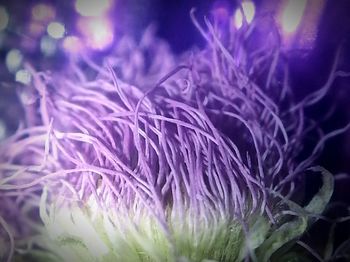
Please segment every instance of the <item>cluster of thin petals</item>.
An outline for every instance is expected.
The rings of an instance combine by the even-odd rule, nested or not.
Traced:
[[[207,33],[198,22],[194,21],[208,42],[207,48],[190,52],[180,57],[173,56],[168,46],[147,32],[139,45],[126,37],[116,48],[115,54],[98,63],[87,57],[78,62],[72,62],[63,72],[38,72],[28,64],[27,68],[33,75],[33,86],[20,89],[20,96],[24,113],[23,125],[13,135],[2,142],[0,152],[0,179],[1,217],[17,230],[16,235],[27,234],[30,227],[35,229],[40,196],[44,187],[48,189],[50,202],[59,196],[67,200],[84,204],[93,198],[102,210],[113,210],[117,213],[131,214],[136,221],[146,214],[155,218],[166,230],[169,219],[192,218],[187,222],[242,219],[254,213],[264,214],[273,220],[275,212],[271,192],[276,192],[288,197],[293,190],[296,176],[304,171],[312,161],[316,152],[302,163],[294,161],[302,149],[303,138],[313,124],[305,120],[303,113],[304,107],[317,101],[323,94],[316,93],[299,103],[294,103],[279,46],[269,47],[264,46],[254,52],[244,48],[250,36],[248,31],[237,32],[228,38],[219,29],[207,21]]]

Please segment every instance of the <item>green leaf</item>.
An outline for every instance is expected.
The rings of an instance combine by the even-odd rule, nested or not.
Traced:
[[[302,235],[305,231],[307,227],[307,219],[304,217],[300,217],[296,219],[286,223],[282,225],[274,231],[268,239],[266,239],[258,249],[256,253],[259,262],[260,261],[265,262],[269,261],[273,253],[287,243],[297,238]]]
[[[315,172],[321,172],[322,176],[323,184],[319,191],[318,192],[304,209],[308,212],[310,213],[317,214],[321,214],[324,210],[326,206],[329,202],[333,193],[334,189],[334,179],[332,174],[324,168],[317,166],[318,167],[313,167],[309,169]]]
[[[333,193],[334,187],[334,180],[332,174],[323,168],[319,167],[314,167],[309,170],[316,172],[321,172],[322,176],[323,185],[317,193],[307,205],[303,208],[291,201],[281,196],[283,201],[288,204],[289,207],[299,215],[296,219],[287,222],[281,225],[277,230],[272,233],[270,237],[263,242],[257,251],[257,257],[259,261],[269,261],[272,255],[279,249],[284,246],[291,241],[296,239],[300,237],[306,230],[308,226],[313,222],[309,215],[318,215],[322,213],[329,202]],[[294,258],[290,258],[291,260],[292,262]]]
[[[245,246],[241,251],[239,255],[239,261],[244,260],[244,259],[248,254],[247,255],[248,250],[254,250],[262,244],[266,239],[269,232],[270,226],[270,224],[266,217],[262,216],[259,216],[250,228],[247,236],[245,242]]]

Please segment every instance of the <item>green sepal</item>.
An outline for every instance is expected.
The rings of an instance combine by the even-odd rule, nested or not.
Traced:
[[[276,251],[290,242],[297,239],[303,235],[307,229],[315,220],[315,216],[319,215],[323,212],[330,200],[334,189],[334,180],[332,174],[323,168],[319,167],[314,167],[309,170],[316,172],[321,172],[323,184],[317,193],[312,199],[304,208],[289,200],[282,197],[282,199],[289,207],[289,208],[300,216],[290,221],[284,223],[271,234],[262,244],[257,250],[256,254],[259,261],[269,261],[271,257]]]

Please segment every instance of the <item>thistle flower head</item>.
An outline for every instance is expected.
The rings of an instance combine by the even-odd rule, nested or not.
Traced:
[[[4,201],[9,207],[4,207],[0,214],[9,220],[11,213],[3,210],[14,210],[20,226],[14,226],[16,238],[40,232],[40,236],[32,237],[28,249],[35,253],[35,247],[51,251],[50,259],[68,261],[236,261],[249,257],[266,262],[279,247],[303,233],[307,226],[307,214],[282,224],[288,211],[295,210],[297,205],[289,200],[297,177],[311,164],[316,152],[302,163],[296,161],[305,135],[303,109],[320,99],[323,94],[315,94],[300,103],[294,103],[280,56],[278,45],[253,52],[246,45],[249,40],[249,31],[242,30],[228,35],[206,21],[207,33],[194,18],[194,22],[208,42],[208,47],[176,59],[165,46],[157,50],[150,35],[146,35],[140,45],[129,48],[122,40],[115,54],[101,66],[88,59],[84,58],[84,68],[74,63],[61,73],[37,72],[28,64],[34,80],[32,89],[22,90],[32,101],[22,101],[25,114],[25,125],[3,143],[1,150],[1,176],[0,187]],[[321,212],[332,191],[330,176],[324,175],[327,187],[321,190],[324,202],[316,198],[307,212]],[[145,52],[155,52],[147,67]],[[38,225],[36,212],[40,213],[44,228]]]

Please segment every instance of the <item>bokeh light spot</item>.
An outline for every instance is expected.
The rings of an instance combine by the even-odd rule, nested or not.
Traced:
[[[103,50],[110,46],[113,42],[114,38],[113,28],[111,23],[108,19],[102,18],[81,18],[78,22],[78,27],[80,31],[84,36],[86,40],[87,46],[93,49],[99,50]]]
[[[237,29],[240,29],[242,27],[243,23],[243,15],[241,11],[241,9],[237,9],[235,12],[234,17],[234,24]]]
[[[6,66],[10,72],[15,72],[20,66],[22,62],[23,58],[23,56],[21,52],[17,49],[13,49],[9,51],[6,56],[5,61]]]
[[[29,89],[23,89],[19,91],[19,98],[22,104],[25,105],[30,105],[34,104],[37,100],[38,99],[37,96],[34,95],[32,91],[31,93]]]
[[[306,0],[301,0],[295,1],[297,0],[289,0],[284,8],[281,19],[281,24],[282,28],[285,33],[293,33],[298,27],[300,23],[304,13],[306,5]]]
[[[31,82],[31,75],[28,70],[23,69],[16,71],[15,79],[17,82],[27,85]]]
[[[32,15],[33,19],[37,21],[46,22],[51,20],[55,18],[56,14],[55,9],[51,6],[47,4],[36,4],[32,9]]]
[[[251,1],[245,1],[241,4],[241,8],[237,8],[234,14],[233,20],[234,18],[234,24],[237,29],[240,29],[242,26],[244,21],[246,21],[247,24],[249,24],[253,21],[255,14],[255,6],[253,2]]]
[[[111,0],[98,0],[100,1],[92,0],[76,0],[75,4],[75,8],[78,13],[83,16],[95,16],[95,17],[103,15],[111,6],[112,2]]]
[[[40,48],[42,53],[47,56],[51,56],[56,52],[57,46],[56,41],[52,38],[48,36],[43,36],[40,42]]]
[[[52,22],[48,25],[47,30],[48,34],[53,38],[55,39],[59,39],[63,37],[65,33],[65,28],[63,24],[58,22]]]
[[[0,6],[0,31],[2,31],[6,29],[8,25],[9,21],[9,15],[6,9],[2,6]]]
[[[82,51],[83,47],[83,45],[81,41],[78,37],[74,36],[68,36],[64,38],[63,43],[62,45],[64,50],[69,53],[76,54]]]
[[[255,15],[255,6],[253,2],[251,1],[244,1],[242,4],[243,14],[244,12],[245,18],[248,24],[250,24],[252,21]]]

